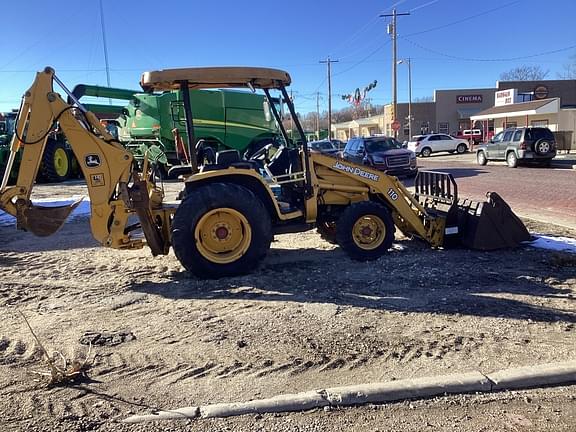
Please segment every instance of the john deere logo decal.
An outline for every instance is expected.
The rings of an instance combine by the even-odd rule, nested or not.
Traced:
[[[85,165],[90,168],[92,168],[97,167],[101,165],[101,161],[99,155],[95,154],[90,154],[85,156]]]
[[[377,181],[379,180],[379,176],[375,174],[365,171],[358,167],[355,167],[344,164],[339,161],[336,161],[332,168],[339,170],[358,176],[369,179],[370,180]]]

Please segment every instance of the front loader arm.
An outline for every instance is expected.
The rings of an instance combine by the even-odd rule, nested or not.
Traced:
[[[133,169],[133,155],[118,144],[99,122],[93,113],[83,111],[86,123],[77,119],[72,112],[73,106],[66,103],[53,89],[54,79],[67,91],[56,77],[50,67],[37,74],[35,81],[25,94],[17,120],[16,129],[12,142],[10,159],[22,148],[22,158],[15,186],[7,186],[7,180],[12,164],[10,160],[0,190],[0,207],[17,218],[18,226],[39,235],[49,235],[58,229],[73,208],[67,210],[50,208],[40,210],[32,205],[30,196],[50,131],[56,121],[66,137],[85,177],[91,204],[91,227],[94,238],[102,244],[117,248],[141,248],[145,243],[139,239],[131,240],[126,229],[129,213],[137,213],[143,227],[152,225],[152,206],[160,207],[161,200],[154,194],[155,188]],[[152,235],[157,237],[152,243],[162,243],[159,249],[167,249],[166,241],[157,233]],[[135,205],[133,198],[139,196]],[[142,212],[143,206],[150,210]],[[142,221],[143,216],[151,220]],[[134,182],[129,188],[129,181]]]

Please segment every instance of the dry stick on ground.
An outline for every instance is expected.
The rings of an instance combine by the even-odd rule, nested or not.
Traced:
[[[62,359],[64,364],[63,368],[57,366],[33,330],[29,322],[21,311],[18,311],[24,320],[34,338],[43,352],[44,357],[50,368],[50,373],[35,371],[37,374],[50,377],[49,385],[56,385],[70,382],[79,376],[84,375],[89,366],[88,361],[91,352],[92,344],[90,343],[86,356],[83,362],[81,363],[75,360],[71,362],[69,369],[68,366],[68,362],[64,356],[59,352],[55,351]]]

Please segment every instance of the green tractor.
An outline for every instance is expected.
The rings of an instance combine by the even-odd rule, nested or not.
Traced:
[[[42,159],[38,173],[37,180],[41,182],[62,182],[71,178],[78,178],[81,172],[69,146],[62,134],[57,131],[50,134],[46,146],[46,150]],[[0,174],[4,173],[5,168],[10,150],[10,145],[14,131],[15,120],[18,114],[18,110],[13,110],[12,112],[0,113]],[[16,156],[16,165],[20,162],[21,153]],[[14,180],[16,170],[14,169],[10,179]]]

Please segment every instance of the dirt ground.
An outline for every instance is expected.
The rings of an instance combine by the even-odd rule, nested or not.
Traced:
[[[532,248],[487,253],[462,250],[430,250],[426,245],[399,237],[390,254],[368,264],[350,261],[341,250],[322,241],[316,232],[278,236],[262,267],[252,275],[208,281],[198,280],[185,273],[173,254],[154,258],[146,251],[115,251],[98,246],[91,237],[87,219],[77,219],[50,238],[37,238],[9,227],[0,227],[0,431],[334,431],[576,431],[576,386],[571,386],[477,395],[462,395],[385,405],[196,421],[129,425],[118,422],[131,414],[195,405],[256,399],[320,388],[478,370],[488,372],[504,368],[575,359],[576,338],[576,257]],[[59,351],[66,359],[83,358],[91,341],[93,347],[86,380],[70,385],[46,387],[46,379],[34,371],[49,371],[39,347],[19,312],[24,314],[48,352]],[[530,221],[529,228],[535,232],[576,237],[576,231]],[[82,193],[83,187],[74,185],[57,189],[60,196]],[[38,196],[55,196],[54,186],[38,187]]]

